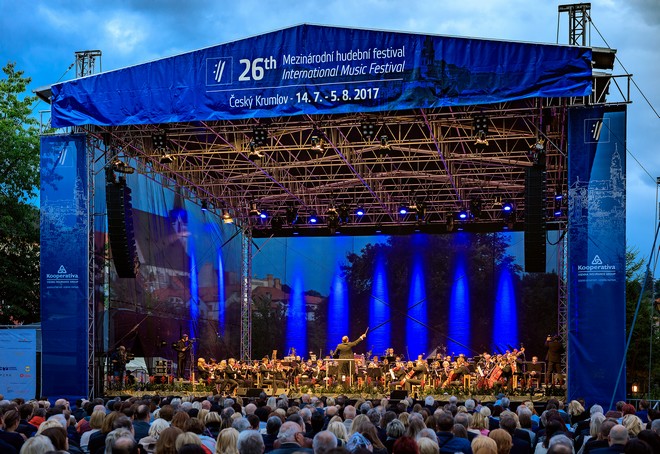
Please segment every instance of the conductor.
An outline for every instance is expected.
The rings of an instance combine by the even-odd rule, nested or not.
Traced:
[[[352,379],[354,372],[354,358],[353,347],[366,338],[367,330],[359,338],[354,341],[350,342],[348,336],[343,336],[341,344],[338,344],[335,350],[334,356],[340,359],[339,363],[339,375],[347,377],[348,379],[346,383],[352,383]]]

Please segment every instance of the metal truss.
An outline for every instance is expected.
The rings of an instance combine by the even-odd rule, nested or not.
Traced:
[[[589,18],[591,7],[591,3],[578,3],[580,4],[558,5],[558,13],[567,12],[569,17],[569,44],[579,46],[588,46],[590,43],[590,22]]]
[[[560,233],[560,241],[558,249],[558,267],[557,271],[558,279],[558,333],[565,352],[562,356],[561,365],[561,373],[566,377],[568,377],[567,349],[568,345],[569,326],[568,301],[569,303],[568,286],[568,240],[566,236],[567,232],[567,227],[565,224],[563,229]]]
[[[93,171],[94,167],[95,153],[95,146],[90,143],[87,150],[88,188],[88,209],[87,213],[88,219],[88,300],[87,308],[88,320],[87,326],[88,348],[88,362],[87,366],[88,372],[88,396],[90,399],[95,397],[95,389],[97,368],[96,365],[96,328],[95,285],[95,250],[94,213],[95,205],[94,201],[95,193],[95,176]],[[95,142],[95,139],[91,138],[91,142]]]
[[[243,231],[241,237],[241,327],[240,356],[241,360],[251,360],[252,330],[252,284],[251,280],[252,276],[252,237],[249,225]]]
[[[588,99],[536,99],[488,105],[365,114],[302,116],[255,120],[202,122],[179,124],[115,127],[105,129],[103,135],[125,154],[141,161],[144,172],[165,175],[217,210],[226,209],[243,225],[250,225],[254,236],[301,234],[328,234],[325,221],[313,225],[305,221],[314,213],[327,221],[327,213],[343,204],[351,209],[338,228],[352,234],[373,234],[375,228],[402,228],[409,226],[444,232],[446,219],[462,209],[470,209],[472,201],[480,201],[481,208],[465,226],[465,230],[494,231],[502,229],[501,203],[508,201],[514,204],[517,213],[509,227],[522,231],[524,215],[524,169],[533,165],[539,154],[532,151],[535,144],[542,142],[542,157],[546,162],[548,195],[564,192],[566,187],[566,117],[570,106],[587,104]],[[487,124],[487,145],[476,145],[475,117],[485,117]],[[298,223],[272,224],[274,216],[286,220],[287,208],[297,209]],[[424,208],[403,217],[399,213],[399,206],[417,206],[421,203]],[[166,134],[167,148],[154,148],[153,136]],[[267,136],[264,143],[255,144],[255,129],[265,129]],[[363,134],[364,124],[372,124],[375,129],[371,137]],[[366,211],[364,217],[353,214],[358,205]],[[266,219],[256,216],[251,207],[268,214]]]

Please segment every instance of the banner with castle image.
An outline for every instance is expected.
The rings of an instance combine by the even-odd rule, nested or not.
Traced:
[[[625,399],[625,370],[617,381],[625,351],[625,273],[626,269],[625,210],[626,106],[600,106],[570,109],[569,114],[569,175],[568,182],[569,218],[568,241],[569,289],[568,398],[587,397],[587,404]]]

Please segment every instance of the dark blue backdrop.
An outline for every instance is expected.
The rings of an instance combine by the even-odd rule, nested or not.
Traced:
[[[569,289],[568,399],[584,397],[588,404],[599,403],[605,405],[614,396],[614,400],[626,400],[625,377],[616,389],[617,376],[625,351],[625,265],[625,202],[626,106],[601,107],[571,108],[569,118]]]

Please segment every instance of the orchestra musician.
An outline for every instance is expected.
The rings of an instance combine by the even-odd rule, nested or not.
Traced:
[[[181,338],[176,342],[173,345],[174,350],[177,352],[177,378],[182,379],[184,378],[185,372],[187,366],[188,354],[192,347],[192,343],[189,339],[188,334],[184,333]]]
[[[424,387],[427,374],[428,374],[428,369],[426,361],[420,355],[413,367],[412,362],[409,362],[411,368],[408,369],[406,378],[405,386],[406,390],[410,393],[412,392],[412,386],[417,385]]]
[[[211,365],[206,362],[205,358],[201,357],[197,359],[197,369],[198,377],[201,381],[205,382],[209,380],[212,373]]]
[[[525,373],[527,386],[531,388],[531,383],[535,380],[537,380],[539,388],[542,380],[543,372],[543,364],[539,362],[537,356],[533,356],[531,362],[526,364],[526,371]]]
[[[112,370],[114,384],[117,389],[123,389],[124,383],[124,379],[126,371],[126,365],[128,361],[126,349],[122,344],[112,354],[110,358]]]

